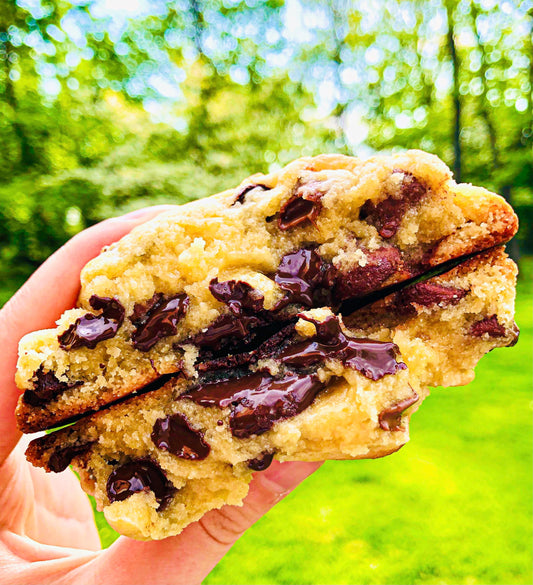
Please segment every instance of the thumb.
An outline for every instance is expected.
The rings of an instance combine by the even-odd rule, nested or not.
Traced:
[[[250,486],[250,490],[242,507],[226,506],[218,510],[212,510],[197,522],[190,525],[179,535],[162,541],[140,542],[122,537],[82,569],[91,573],[88,577],[92,583],[106,583],[110,585],[160,584],[173,585],[201,583],[213,568],[245,531],[320,466],[322,462],[274,462],[268,470],[255,474]]]

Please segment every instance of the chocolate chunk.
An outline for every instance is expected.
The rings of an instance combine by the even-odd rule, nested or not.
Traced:
[[[179,399],[190,399],[203,406],[231,407],[230,426],[233,435],[238,438],[247,438],[253,435],[260,435],[272,428],[276,421],[292,417],[301,412],[311,404],[318,393],[325,387],[316,374],[298,374],[290,372],[280,379],[273,378],[269,373],[257,373],[214,383],[203,384],[181,395]]]
[[[383,342],[367,339],[352,338],[342,332],[338,318],[332,315],[322,322],[317,321],[304,315],[300,315],[300,317],[315,324],[317,331],[316,336],[290,346],[280,353],[277,357],[283,364],[294,367],[305,368],[321,363],[326,359],[338,359],[347,367],[352,368],[362,373],[366,377],[375,381],[380,379],[387,375],[391,375],[408,367],[402,362],[398,362],[399,349],[393,342]]]
[[[61,448],[53,452],[49,459],[47,467],[51,471],[58,473],[64,471],[70,464],[75,457],[87,453],[93,443],[85,443],[87,444],[75,445]]]
[[[416,309],[412,306],[415,304],[427,307],[437,305],[442,308],[456,304],[466,295],[468,291],[463,289],[427,282],[421,282],[406,288],[398,293],[397,297],[396,306],[397,310],[401,313],[416,313]]]
[[[249,468],[255,471],[263,471],[267,469],[271,464],[273,460],[274,453],[263,453],[260,457],[248,460],[247,464]]]
[[[201,347],[208,347],[218,351],[224,346],[246,338],[250,334],[251,330],[263,324],[264,320],[259,317],[243,315],[237,316],[230,313],[218,317],[209,327],[192,338],[191,342]]]
[[[169,452],[181,458],[189,460],[201,460],[206,458],[210,451],[210,447],[203,439],[203,433],[192,428],[184,415],[178,414],[174,414],[157,420],[154,425],[151,435],[151,439],[158,448]]]
[[[402,414],[405,410],[417,402],[419,398],[417,394],[413,390],[413,396],[405,399],[397,403],[391,407],[381,412],[378,418],[379,422],[379,425],[383,430],[396,432],[404,429],[401,427]]]
[[[156,293],[148,304],[136,304],[132,316],[130,319],[137,329],[132,336],[133,344],[136,349],[144,352],[149,351],[160,339],[177,334],[177,323],[183,318],[187,311],[189,304],[188,296],[184,293],[180,293],[169,297],[165,296],[160,293]]]
[[[247,343],[234,343],[231,348],[232,354],[224,352],[223,355],[215,356],[211,350],[202,350],[197,361],[197,368],[199,372],[206,372],[214,370],[240,367],[252,364],[263,358],[271,357],[275,351],[282,349],[294,335],[294,323],[290,323],[286,325],[277,323],[255,329],[252,336],[248,336]]]
[[[502,337],[506,335],[506,330],[504,326],[499,323],[495,314],[476,322],[471,326],[470,330],[470,334],[477,337],[482,337],[485,333],[494,338],[498,337]]]
[[[149,459],[138,459],[126,463],[113,470],[108,479],[106,488],[108,497],[111,503],[118,501],[123,501],[135,493],[152,491],[156,499],[159,504],[158,511],[163,510],[168,504],[177,490],[173,485],[166,477],[164,473],[158,465]]]
[[[399,191],[386,199],[376,204],[370,200],[366,201],[361,209],[360,218],[375,226],[382,237],[388,239],[395,235],[404,216],[409,207],[416,205],[422,199],[426,192],[426,187],[416,178],[412,174],[397,170],[393,173],[403,173],[403,179]]]
[[[305,185],[297,189],[295,193],[281,209],[278,221],[279,228],[284,231],[297,226],[308,221],[314,225],[316,219],[322,208],[321,199],[325,193],[313,189],[312,185]]]
[[[398,270],[401,264],[401,256],[399,250],[394,247],[381,247],[374,251],[367,253],[366,264],[357,266],[345,273],[338,273],[336,281],[335,295],[337,299],[341,301],[361,297],[376,290],[391,276]]]
[[[86,347],[93,350],[99,342],[114,337],[122,324],[124,317],[125,310],[121,303],[116,298],[102,297],[94,295],[89,299],[89,303],[93,309],[102,311],[100,315],[96,315],[89,313],[79,318],[64,332],[58,336],[59,344],[62,349],[68,350]]]
[[[333,281],[333,267],[321,258],[315,250],[307,249],[301,249],[283,256],[274,277],[275,282],[287,293],[286,298],[279,302],[275,308],[279,309],[290,303],[299,303],[307,307],[327,305],[331,304],[331,289]]]
[[[83,384],[81,381],[71,383],[67,382],[63,382],[57,379],[52,371],[45,372],[42,364],[39,369],[35,372],[32,380],[34,387],[32,390],[29,389],[24,392],[23,398],[26,403],[33,406],[41,406],[49,402],[65,391]]]
[[[226,304],[232,313],[239,315],[247,311],[257,312],[263,309],[264,295],[259,291],[246,282],[233,280],[221,282],[216,278],[210,282],[209,289],[213,296],[218,300]]]
[[[298,183],[294,191],[293,195],[281,209],[278,218],[278,225],[281,230],[286,230],[297,226],[308,221],[314,225],[316,219],[322,208],[321,200],[325,193],[326,188],[324,183],[320,181],[312,180],[305,183]]]
[[[116,298],[104,297],[100,297],[96,295],[92,295],[88,302],[94,310],[101,310],[103,316],[110,320],[116,321],[119,325],[122,324],[124,318],[125,310],[121,303]]]
[[[236,198],[232,204],[232,206],[238,203],[244,203],[246,194],[253,190],[257,188],[264,190],[269,190],[269,188],[262,184],[252,184],[244,187],[237,193]]]

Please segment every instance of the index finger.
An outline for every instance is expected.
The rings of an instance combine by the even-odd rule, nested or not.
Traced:
[[[21,437],[15,422],[14,412],[20,392],[15,385],[14,379],[18,353],[18,341],[26,334],[35,330],[53,327],[55,322],[65,310],[74,307],[79,291],[81,270],[86,263],[100,252],[103,247],[116,241],[131,231],[134,227],[151,219],[172,206],[154,206],[120,217],[104,221],[81,232],[75,236],[43,263],[29,279],[6,304],[0,312],[0,345],[3,355],[3,363],[0,372],[0,390],[2,397],[0,404],[0,466]]]

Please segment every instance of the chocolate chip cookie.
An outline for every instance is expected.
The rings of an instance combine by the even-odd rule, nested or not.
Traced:
[[[27,334],[20,343],[17,382],[22,392],[16,414],[21,430],[32,432],[79,420],[74,424],[33,441],[27,451],[29,461],[57,473],[72,464],[114,528],[137,539],[157,539],[176,534],[211,508],[243,502],[253,472],[265,469],[272,460],[350,459],[380,457],[398,450],[408,439],[408,420],[432,386],[465,384],[472,379],[474,365],[489,350],[514,343],[517,336],[513,310],[516,269],[500,246],[516,233],[518,219],[503,198],[477,187],[455,184],[447,167],[434,156],[413,150],[399,155],[358,159],[333,154],[301,159],[270,175],[254,175],[236,189],[180,207],[140,226],[84,267],[78,306],[60,317],[55,329]]]

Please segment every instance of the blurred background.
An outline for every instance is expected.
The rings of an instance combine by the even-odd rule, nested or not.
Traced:
[[[521,230],[508,249],[521,268],[517,318],[523,338],[513,349],[498,351],[484,359],[476,381],[466,389],[436,391],[413,420],[413,442],[393,457],[371,462],[331,462],[241,540],[209,578],[207,583],[532,583],[531,333],[533,226],[533,1],[463,0],[286,0],[0,0],[0,306],[44,259],[76,232],[107,217],[157,203],[180,203],[232,187],[253,172],[273,170],[302,155],[335,152],[365,156],[377,151],[419,148],[438,154],[453,169],[456,179],[498,191],[512,203],[521,218]],[[103,543],[108,545],[116,536],[101,522]]]

